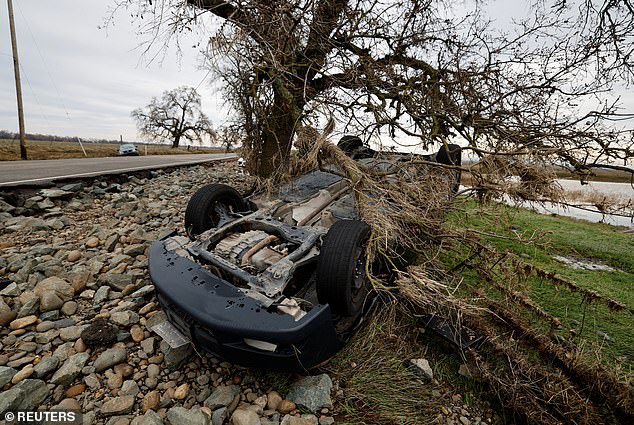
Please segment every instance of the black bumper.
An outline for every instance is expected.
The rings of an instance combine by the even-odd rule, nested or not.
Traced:
[[[269,311],[261,306],[259,302],[245,295],[233,285],[212,274],[193,261],[166,250],[163,241],[157,241],[152,244],[149,257],[149,273],[157,291],[159,302],[172,323],[197,346],[230,362],[246,366],[281,371],[305,371],[328,359],[342,347],[345,342],[336,335],[329,305],[317,305],[308,314],[298,321],[289,316]],[[277,345],[276,351],[259,350],[245,343],[244,338],[266,342]]]

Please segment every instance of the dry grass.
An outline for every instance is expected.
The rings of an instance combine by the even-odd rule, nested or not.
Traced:
[[[413,324],[412,320],[403,315],[396,304],[385,305],[380,302],[373,315],[368,318],[369,322],[325,368],[331,375],[339,380],[339,385],[345,394],[338,400],[337,423],[372,424],[428,424],[433,423],[442,403],[447,400],[432,395],[432,390],[437,388],[431,384],[423,384],[405,364],[408,359],[424,357],[424,348],[415,344],[419,330]]]
[[[27,141],[27,150],[29,158],[33,160],[53,159],[83,158],[88,157],[93,158],[117,156],[119,144],[94,143],[82,143],[87,155],[83,152],[79,143],[73,142],[47,141]],[[137,144],[140,155],[145,155],[147,146],[147,155],[166,155],[181,154],[210,153],[216,151],[211,149],[196,149],[188,150],[183,147],[174,149],[166,145],[159,145],[149,144],[145,145]],[[20,147],[19,140],[0,140],[0,161],[9,161],[20,160]]]

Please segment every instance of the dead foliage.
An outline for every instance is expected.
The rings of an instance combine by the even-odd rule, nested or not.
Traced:
[[[556,287],[563,287],[579,297],[579,303],[601,302],[618,314],[630,314],[633,310],[616,301],[582,288],[575,283],[526,263],[511,254],[500,254],[480,241],[480,234],[472,231],[450,231],[443,227],[444,212],[453,205],[449,190],[452,170],[419,161],[403,162],[398,172],[378,173],[351,159],[326,139],[328,133],[306,128],[299,133],[297,145],[298,151],[291,164],[292,175],[318,168],[335,170],[348,180],[354,192],[361,218],[373,228],[369,256],[379,255],[391,262],[399,253],[397,247],[419,247],[421,265],[400,273],[395,286],[386,286],[374,277],[375,286],[388,291],[409,314],[434,313],[451,319],[456,327],[466,326],[487,338],[479,352],[463,353],[476,369],[475,378],[487,384],[500,402],[522,421],[547,424],[572,423],[634,423],[634,390],[630,375],[605,367],[598,356],[593,359],[582,344],[556,338],[555,332],[561,325],[561,320],[541,307],[530,297],[526,281],[529,276],[536,276]],[[515,200],[561,199],[561,190],[554,182],[555,174],[535,161],[519,161],[501,156],[489,156],[475,169],[470,170],[476,185],[474,191],[482,201],[499,199],[503,193]],[[363,375],[364,370],[382,370],[385,351],[378,350],[376,355],[366,346],[349,348],[373,355],[348,360],[346,352],[337,358],[363,365],[361,369],[349,368],[350,378]],[[375,375],[362,384],[364,390],[349,396],[363,408],[377,402],[372,395],[389,378]],[[470,252],[453,271],[443,270],[436,258],[444,252],[465,252]],[[457,278],[453,273],[464,268],[475,271],[481,283],[481,287],[474,287]],[[359,344],[370,344],[386,335],[371,334],[355,340]],[[383,318],[363,331],[371,333],[392,321]],[[346,367],[339,362],[337,372],[346,375]],[[534,243],[540,235],[528,235],[529,242]],[[288,175],[278,175],[276,181],[287,179]],[[423,246],[421,239],[433,242]],[[406,383],[399,380],[399,385],[409,388]]]
[[[419,357],[424,354],[414,342],[418,337],[419,330],[394,302],[387,304],[380,303],[368,319],[368,323],[324,369],[337,378],[344,393],[338,403],[337,420],[346,423],[381,424],[430,424],[440,410],[441,399],[432,396],[432,387],[428,384],[423,384],[404,363],[407,359]]]

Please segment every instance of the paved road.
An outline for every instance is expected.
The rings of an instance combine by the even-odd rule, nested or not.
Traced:
[[[95,158],[52,160],[8,161],[0,161],[0,187],[5,187],[35,184],[57,180],[96,176],[170,167],[175,166],[195,164],[236,157],[234,154],[193,154],[189,155],[156,155],[132,157],[117,157]]]

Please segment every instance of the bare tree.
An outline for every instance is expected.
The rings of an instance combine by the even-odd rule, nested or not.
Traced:
[[[478,155],[509,154],[551,159],[580,173],[588,173],[591,167],[625,161],[632,156],[632,133],[609,123],[627,118],[619,108],[618,98],[606,96],[615,83],[629,84],[633,75],[634,17],[630,0],[533,1],[532,14],[504,30],[495,27],[484,15],[481,1],[463,2],[469,13],[452,11],[447,1],[422,0],[388,1],[345,0],[157,0],[125,0],[125,4],[137,4],[140,15],[153,17],[150,34],[175,34],[195,28],[205,15],[219,18],[221,24],[214,27],[206,55],[226,83],[226,99],[235,107],[257,160],[259,175],[270,175],[278,166],[286,164],[296,130],[302,125],[319,122],[322,117],[334,116],[345,131],[357,131],[367,139],[376,135],[397,137],[406,135],[425,146],[444,143],[451,138],[463,138]]]
[[[163,93],[160,99],[154,97],[148,106],[143,109],[136,109],[131,112],[131,116],[136,120],[139,133],[145,138],[156,140],[170,140],[173,148],[178,147],[183,137],[191,142],[197,141],[201,142],[206,134],[215,138],[215,134],[207,117],[201,110],[201,98],[194,88],[184,86],[172,90],[168,90]]]

